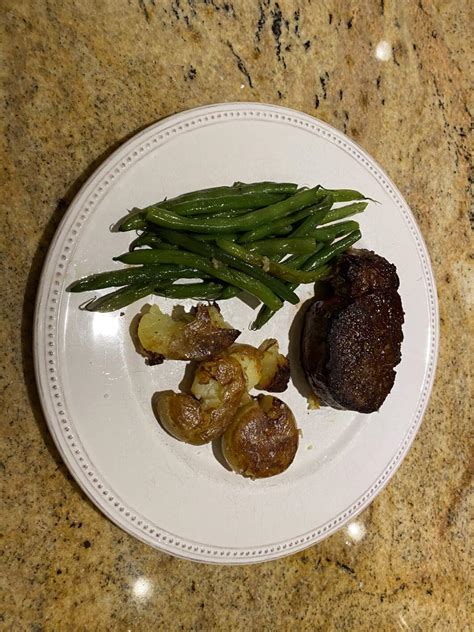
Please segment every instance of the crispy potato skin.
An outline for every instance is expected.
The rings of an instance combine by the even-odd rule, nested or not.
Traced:
[[[279,346],[277,340],[273,339],[267,339],[258,348],[262,358],[262,373],[260,379],[255,388],[272,392],[282,392],[286,390],[290,377],[290,368],[289,359],[279,352]]]
[[[169,343],[169,358],[180,360],[204,360],[214,356],[230,346],[240,334],[240,331],[228,328],[224,328],[217,326],[211,317],[208,306],[199,303],[196,309],[196,314],[194,320],[184,326],[180,333]]]
[[[201,361],[213,357],[229,347],[236,339],[240,335],[240,331],[228,327],[221,318],[217,307],[202,304],[198,304],[193,316],[177,320],[161,312],[157,306],[142,316],[138,325],[138,337],[150,364],[159,364],[165,359]]]
[[[290,369],[289,362],[287,358],[285,358],[286,362],[283,364],[277,366],[278,370],[273,376],[270,382],[260,382],[257,386],[258,389],[265,390],[270,392],[279,393],[283,392],[287,389],[290,376]]]
[[[245,377],[239,363],[234,358],[218,356],[219,357],[201,363],[197,369],[193,386],[193,392],[199,392],[199,383],[207,386],[212,393],[212,397],[204,395],[199,399],[189,394],[177,393],[166,391],[157,394],[155,398],[155,411],[161,423],[168,432],[180,440],[195,445],[201,445],[209,442],[222,435],[225,430],[232,420],[246,391]]]
[[[286,404],[275,397],[266,395],[260,395],[241,407],[222,437],[222,451],[227,461],[235,472],[251,478],[267,478],[281,473],[287,469],[293,461],[298,447],[299,439],[299,434],[293,414]]]

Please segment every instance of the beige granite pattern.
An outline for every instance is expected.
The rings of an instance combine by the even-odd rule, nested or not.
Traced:
[[[472,66],[473,3],[468,0],[374,0],[356,3],[339,0],[226,0],[40,0],[2,0],[2,230],[0,235],[2,270],[0,403],[2,412],[3,565],[1,621],[5,630],[295,630],[468,631],[473,608],[470,578],[473,456],[469,404],[473,394],[468,353],[472,351],[472,237],[468,221],[470,136],[469,71]],[[280,103],[317,116],[349,134],[379,161],[398,185],[416,214],[432,257],[440,299],[441,333],[439,367],[428,412],[411,452],[389,485],[352,526],[304,552],[273,563],[233,568],[207,566],[174,559],[132,539],[104,518],[81,493],[60,459],[47,430],[35,388],[31,352],[33,302],[42,263],[53,233],[78,187],[111,150],[137,130],[169,114],[198,105],[229,100],[250,100]],[[374,54],[379,41],[388,41],[389,60],[378,60]]]

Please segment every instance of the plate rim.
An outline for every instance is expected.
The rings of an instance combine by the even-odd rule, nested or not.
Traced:
[[[385,487],[400,466],[409,450],[419,429],[429,401],[436,372],[439,348],[439,314],[436,284],[428,250],[413,213],[399,190],[381,166],[356,142],[329,124],[301,111],[272,104],[256,102],[229,102],[206,105],[182,111],[161,119],[139,131],[113,151],[92,173],[74,197],[60,222],[48,249],[42,269],[36,297],[33,327],[33,347],[35,376],[42,408],[50,432],[62,459],[85,494],[113,523],[140,540],[162,551],[180,558],[201,562],[233,565],[255,563],[277,559],[304,549],[321,541],[341,528],[366,508]],[[182,127],[187,116],[201,116],[207,121],[222,117],[215,114],[220,110],[244,117],[250,114],[262,115],[262,120],[266,117],[297,122],[301,125],[320,129],[323,135],[359,154],[358,159],[375,174],[401,211],[414,240],[424,273],[423,277],[429,299],[430,332],[428,357],[420,396],[409,427],[394,455],[383,471],[364,493],[342,512],[323,525],[317,526],[311,532],[283,541],[253,548],[232,548],[201,544],[174,535],[159,537],[154,528],[151,533],[148,526],[137,513],[123,510],[124,503],[119,511],[114,505],[118,498],[116,494],[111,496],[100,482],[94,484],[84,472],[90,466],[80,465],[60,429],[64,430],[57,412],[50,400],[50,386],[41,363],[46,357],[46,333],[44,326],[46,319],[46,304],[49,290],[48,281],[55,271],[56,249],[66,237],[65,229],[72,217],[76,218],[82,213],[78,204],[97,180],[97,184],[109,170],[111,179],[115,177],[112,171],[119,155],[138,143],[141,138],[168,126]],[[136,149],[136,158],[142,158]],[[86,457],[86,450],[81,446]]]

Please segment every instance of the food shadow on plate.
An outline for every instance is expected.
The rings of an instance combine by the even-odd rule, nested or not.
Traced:
[[[236,298],[238,299],[254,310],[261,305],[261,301],[249,293],[245,291],[242,291]]]
[[[212,451],[214,456],[221,466],[227,471],[232,472],[232,468],[228,464],[223,454],[222,449],[222,439],[223,438],[219,437],[211,443],[212,447]]]
[[[299,393],[303,398],[307,399],[312,395],[312,391],[306,378],[304,372],[301,362],[301,338],[304,319],[306,312],[314,300],[313,297],[303,303],[294,318],[289,330],[288,355],[290,366],[291,381]]]

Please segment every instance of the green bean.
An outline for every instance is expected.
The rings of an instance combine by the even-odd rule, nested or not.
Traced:
[[[120,287],[138,281],[150,279],[150,271],[143,267],[130,268],[97,273],[84,277],[74,282],[67,287],[67,291],[75,293],[111,287]]]
[[[165,242],[161,241],[162,242],[157,242],[156,245],[151,245],[150,243],[150,248],[158,250],[159,249],[163,249],[167,250],[171,248],[172,249],[178,248]]]
[[[181,195],[172,199],[165,200],[163,204],[156,205],[167,209],[183,216],[206,214],[215,211],[219,211],[260,208],[277,202],[295,193],[298,188],[296,184],[290,183],[259,182],[250,184],[238,183],[231,186],[224,186],[195,191]]]
[[[351,233],[346,237],[332,244],[328,244],[320,249],[313,255],[309,257],[301,256],[300,259],[286,264],[296,266],[301,265],[301,268],[306,271],[314,271],[319,270],[320,276],[318,280],[322,279],[330,274],[331,269],[327,264],[334,258],[346,250],[362,237],[360,231],[356,230]],[[266,306],[262,306],[255,320],[251,326],[251,330],[258,330],[274,316],[275,311]],[[298,284],[294,283],[289,285],[292,290],[296,289]]]
[[[326,199],[322,204],[312,207],[312,212],[293,230],[289,236],[291,238],[300,238],[311,237],[320,218],[324,216],[323,214],[329,212],[332,202],[331,200]],[[289,267],[300,268],[302,264],[308,257],[308,255],[299,255],[295,254],[284,260],[285,266],[289,264],[294,260],[298,263],[295,265],[291,265]],[[280,262],[283,257],[280,255],[274,255],[269,258],[276,263]],[[313,252],[318,252],[324,245],[318,243]]]
[[[328,213],[332,213],[332,210],[327,210],[325,215],[315,215],[307,218],[294,232],[292,236],[314,236],[318,242],[330,242],[334,239],[344,236],[354,230],[360,228],[357,222],[351,221],[334,224],[323,229],[318,229],[314,226],[321,225]],[[301,268],[307,258],[300,255],[293,255],[284,260],[285,266]],[[320,244],[321,249],[324,244]]]
[[[321,242],[316,249],[314,255],[299,255],[286,260],[285,265],[291,267],[305,269],[307,262],[326,246]],[[256,330],[261,328],[276,312],[266,306],[262,305],[254,322],[250,328]],[[331,269],[328,265],[321,267],[321,278],[325,278],[326,275],[330,273]],[[297,283],[288,283],[288,287],[294,291],[300,285]]]
[[[361,231],[358,229],[351,232],[343,238],[331,244],[328,244],[308,260],[305,265],[305,270],[310,271],[328,262],[332,259],[345,251],[361,238]]]
[[[278,228],[274,229],[274,232],[269,236],[272,238],[279,236],[289,235],[293,230],[293,225],[291,224],[287,224],[286,226],[282,226]],[[292,218],[287,218],[290,219]]]
[[[187,206],[189,208],[192,203],[193,196],[201,194],[200,191],[183,195],[190,197],[183,201],[180,196],[171,200],[163,200],[162,202],[146,207],[143,209],[135,208],[115,225],[114,230],[126,231],[133,230],[143,230],[147,227],[146,217],[148,212],[158,207],[171,211],[184,216],[190,214],[183,209]],[[356,200],[372,200],[359,192],[354,190],[334,189],[335,190],[320,188],[321,196],[325,195],[330,196],[335,203]],[[207,213],[202,207],[198,213],[203,213],[206,219],[219,219],[234,218],[242,214],[249,215],[243,211],[259,208],[258,206],[247,206],[243,205],[236,208],[228,208],[222,211],[218,210],[214,213]],[[275,187],[281,186],[285,191],[280,200],[267,197],[262,202],[262,206],[273,204],[283,200],[290,195],[294,194],[296,189],[290,192],[290,187],[295,185],[281,185],[275,184]],[[255,239],[263,239],[268,233],[256,235]],[[216,187],[217,195],[219,195],[218,189],[233,189],[233,187]],[[258,183],[255,185],[241,185],[247,187],[259,187]],[[244,241],[250,241],[249,237],[245,237]],[[308,190],[302,188],[298,192]],[[257,196],[254,203],[260,199]],[[238,186],[233,192],[236,193]],[[179,198],[181,202],[176,202]],[[200,204],[205,203],[201,200]],[[264,185],[267,183],[259,183]]]
[[[321,251],[327,244],[323,242],[318,243],[313,255],[293,255],[284,260],[285,266],[288,266],[292,268],[299,269],[305,269],[304,266],[307,261],[315,254]]]
[[[204,233],[200,234],[198,233],[194,233],[193,236],[194,239],[205,242],[210,242],[215,241],[216,237],[216,235],[211,233]],[[233,241],[236,237],[237,236],[233,233],[226,233],[225,238],[230,240]]]
[[[218,237],[228,239],[233,241],[237,238],[237,234],[233,233],[218,233],[220,234],[212,233],[193,233],[193,238],[197,239],[201,241],[215,241]],[[276,227],[275,230],[270,236],[277,236],[286,235],[290,234],[293,230],[293,226],[287,223],[291,218],[286,218],[286,223],[281,225],[280,228]]]
[[[155,247],[160,247],[162,241],[157,234],[148,232],[144,232],[131,242],[129,247],[129,251],[133,251],[134,249],[139,248],[144,246]]]
[[[315,203],[319,199],[324,196],[318,186],[313,189],[304,190],[280,202],[234,218],[222,218],[203,220],[199,218],[183,217],[159,207],[155,208],[147,213],[147,220],[163,227],[194,232],[215,232],[219,233],[236,231],[240,232],[249,230],[287,216]]]
[[[282,236],[289,235],[291,234],[293,230],[293,226],[291,224],[287,224],[289,225],[283,227],[283,226],[275,230],[275,232],[270,235],[270,238],[280,237]]]
[[[299,222],[313,215],[317,212],[325,208],[329,209],[332,202],[327,197],[314,206],[306,207],[300,211],[295,213],[289,218],[284,217],[268,224],[260,226],[241,235],[239,242],[243,243],[247,243],[263,239],[275,233],[276,234],[280,227],[286,227],[290,219],[293,226]]]
[[[321,187],[323,191],[331,195],[334,203],[340,202],[344,202],[356,200],[368,200],[375,201],[367,197],[358,191],[354,190],[346,189],[328,189]]]
[[[344,235],[359,227],[358,223],[353,221],[343,222],[329,226],[323,229],[318,229],[317,226],[321,226],[339,219],[358,213],[363,212],[367,206],[367,202],[363,202],[332,209],[328,203],[325,207],[310,215],[291,233],[290,237],[313,237],[318,241],[331,241],[336,238]],[[292,256],[284,262],[286,266],[292,259]]]
[[[171,285],[167,287],[156,289],[154,294],[168,298],[179,299],[212,300],[215,300],[220,298],[225,287],[221,284],[210,282],[203,282],[201,283],[179,284]]]
[[[118,221],[115,229],[123,231],[143,229],[146,225],[144,221],[148,212],[155,208],[163,208],[183,216],[210,214],[214,211],[231,211],[236,214],[242,209],[246,210],[260,208],[276,203],[297,192],[297,185],[292,183],[283,183],[261,182],[250,184],[237,183],[232,186],[217,187],[190,192],[171,199],[166,199],[142,209],[135,209],[127,216]]]
[[[255,209],[247,208],[243,208],[241,209],[233,209],[221,211],[216,211],[212,213],[199,215],[200,218],[205,220],[209,219],[218,218],[225,218],[234,217],[248,213]]]
[[[239,295],[241,293],[241,289],[234,286],[228,285],[222,290],[221,294],[220,299],[223,300],[229,299]]]
[[[309,283],[314,281],[319,277],[311,271],[305,271],[294,269],[279,263],[273,261],[268,258],[255,253],[250,252],[238,244],[220,239],[215,243],[226,252],[236,257],[240,257],[249,264],[262,267],[272,275],[286,281],[300,283]]]
[[[124,232],[134,230],[145,230],[147,226],[146,217],[146,211],[138,208],[133,208],[129,213],[129,214],[121,218],[114,226],[112,230],[115,232],[118,231]]]
[[[83,308],[88,311],[101,312],[109,312],[117,310],[145,297],[153,292],[156,286],[156,282],[151,284],[149,282],[145,284],[133,284],[92,300],[85,304]]]
[[[93,274],[82,278],[68,286],[67,291],[77,293],[79,292],[90,291],[112,287],[120,287],[134,283],[147,282],[162,282],[166,281],[173,282],[181,278],[203,278],[203,273],[196,269],[188,267],[176,266],[147,265],[109,271]]]
[[[357,213],[363,212],[368,204],[364,202],[337,208],[330,208],[330,203],[326,203],[326,205],[307,217],[292,233],[290,237],[314,237],[318,241],[330,241],[335,238],[344,235],[345,232],[349,232],[358,228],[357,222],[350,222],[335,224],[324,229],[318,229],[318,227]]]
[[[262,328],[274,315],[278,310],[273,310],[264,305],[262,305],[254,321],[250,326],[250,330],[258,330]],[[331,267],[327,265],[323,265],[318,269],[319,275],[319,279],[316,279],[316,282],[320,280],[328,277],[331,272]],[[298,287],[298,283],[288,284],[295,289]]]
[[[340,222],[327,226],[327,227],[315,229],[311,234],[318,242],[329,242],[342,236],[359,229],[359,224],[355,221],[348,221],[344,222]]]
[[[272,290],[260,281],[238,270],[230,268],[218,261],[212,263],[207,259],[196,254],[183,251],[171,250],[149,250],[138,250],[124,254],[113,259],[130,264],[153,264],[162,263],[182,265],[196,268],[207,274],[211,275],[218,279],[247,291],[252,294],[273,309],[278,308],[283,304]]]
[[[300,268],[304,270],[311,270],[330,261],[332,259],[339,254],[345,251],[361,238],[361,233],[359,229],[356,229],[334,243],[321,244],[323,245],[310,257],[301,254],[299,257],[291,257],[284,262],[286,266],[294,268]]]
[[[368,202],[359,202],[335,208],[332,208],[325,213],[321,213],[321,215],[315,214],[314,217],[319,226],[331,223],[362,212],[368,207]]]
[[[295,228],[291,236],[296,238],[312,236],[313,231],[319,224],[322,218],[324,218],[326,214],[330,212],[332,201],[326,199],[324,203],[315,207],[316,210],[307,217],[297,226]]]
[[[274,239],[268,239],[260,241],[256,241],[248,244],[248,250],[262,255],[279,255],[291,253],[298,254],[310,254],[314,252],[316,245],[316,240],[313,238],[276,238]]]
[[[265,272],[259,268],[244,262],[241,258],[233,256],[225,252],[217,246],[208,242],[202,243],[183,233],[162,229],[160,234],[168,241],[198,255],[208,258],[212,258],[240,271],[262,282],[281,298],[295,304],[299,301],[298,296],[293,292],[289,292],[285,284]]]

